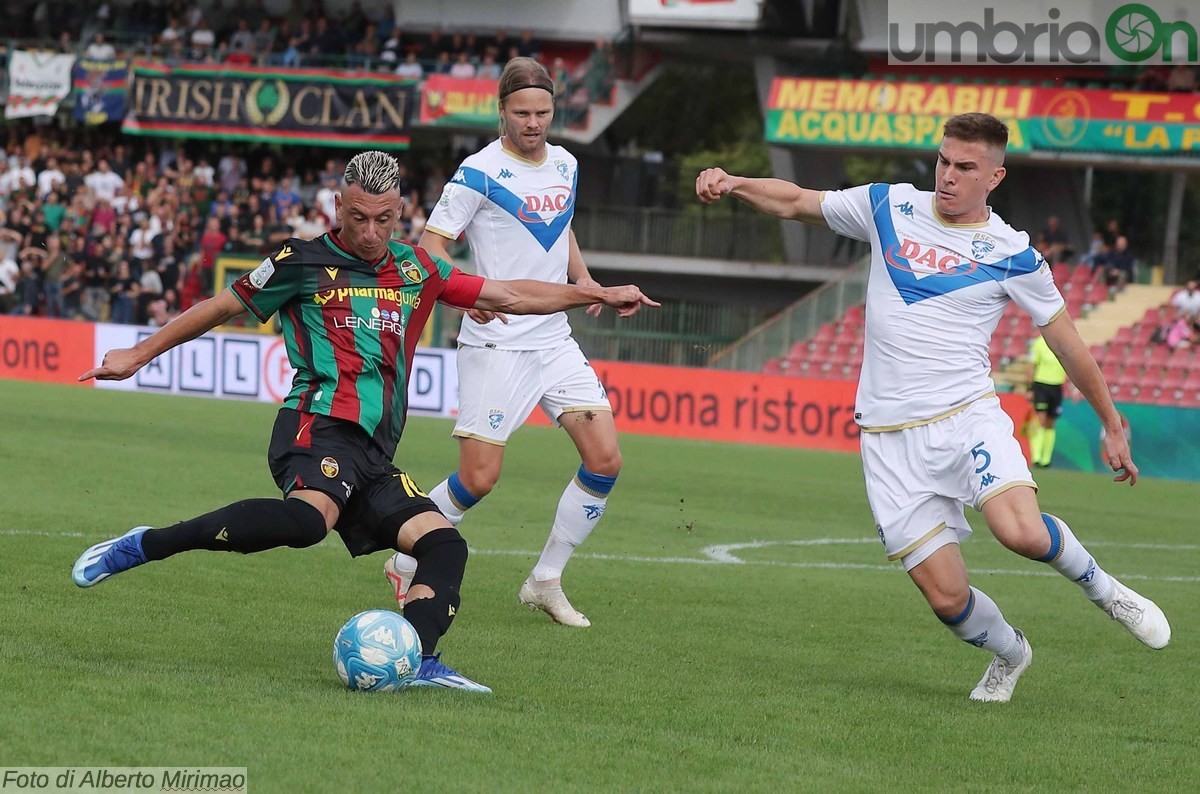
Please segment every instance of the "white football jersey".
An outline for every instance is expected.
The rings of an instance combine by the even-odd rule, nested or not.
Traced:
[[[906,184],[876,184],[823,193],[821,203],[824,219],[835,232],[870,243],[872,253],[867,291],[864,360],[856,398],[856,420],[866,430],[886,430],[936,419],[995,390],[990,374],[989,343],[1007,303],[1012,300],[1031,315],[1036,325],[1045,326],[1065,309],[1043,256],[1029,245],[1028,234],[1013,229],[989,208],[989,220],[975,224],[951,224],[943,221],[934,208],[934,194]]]
[[[446,185],[425,229],[454,240],[465,230],[478,275],[491,279],[527,279],[566,284],[570,230],[576,199],[577,161],[565,148],[547,143],[547,157],[539,164],[509,153],[497,140],[464,161]],[[458,340],[464,344],[511,350],[535,350],[555,347],[570,336],[570,328],[565,312],[544,316],[509,316],[507,325],[497,320],[481,325],[464,316]]]

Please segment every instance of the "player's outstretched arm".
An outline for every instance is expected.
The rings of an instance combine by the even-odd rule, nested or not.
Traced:
[[[426,229],[420,238],[418,246],[434,256],[452,264],[453,260],[448,253],[448,238],[436,232]],[[498,319],[503,323],[507,324],[507,317],[500,313],[474,308],[467,311],[468,316],[474,321],[483,325],[494,319]]]
[[[828,226],[821,209],[820,191],[803,188],[788,181],[771,178],[751,178],[731,175],[720,168],[710,168],[700,173],[696,181],[696,193],[699,200],[706,204],[720,200],[724,195],[731,195],[761,212],[779,217],[822,226]]]
[[[214,328],[247,311],[230,289],[225,289],[214,297],[196,304],[150,336],[142,340],[132,348],[111,350],[106,353],[100,366],[87,371],[78,377],[79,382],[94,378],[102,380],[122,380],[128,378],[157,356]]]
[[[630,317],[644,306],[657,307],[661,305],[645,296],[638,287],[631,285],[609,287],[557,284],[532,280],[496,280],[486,279],[483,283],[479,296],[474,305],[477,309],[515,314],[549,314],[573,308],[601,304],[615,308],[620,317]]]
[[[1040,330],[1045,341],[1062,365],[1070,379],[1080,391],[1099,417],[1104,428],[1103,455],[1110,468],[1117,473],[1113,481],[1137,484],[1138,470],[1132,459],[1129,444],[1124,434],[1121,418],[1112,401],[1110,392],[1098,365],[1080,336],[1071,318],[1064,312]]]

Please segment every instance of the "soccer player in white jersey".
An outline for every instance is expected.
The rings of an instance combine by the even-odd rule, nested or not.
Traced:
[[[556,623],[587,628],[590,620],[572,606],[562,590],[561,579],[567,560],[599,522],[622,464],[616,430],[606,392],[573,337],[564,312],[535,320],[471,311],[463,319],[458,342],[459,414],[453,434],[460,443],[459,469],[430,491],[430,496],[454,526],[497,485],[507,440],[537,405],[571,436],[582,462],[563,492],[542,555],[519,590],[519,603],[547,612]],[[566,149],[546,142],[554,110],[554,82],[544,67],[533,59],[520,57],[509,60],[498,83],[501,138],[465,159],[445,187],[420,240],[421,247],[449,261],[447,243],[465,232],[478,275],[594,285],[570,226],[576,197],[577,161]],[[399,553],[384,565],[402,602],[415,561]]]
[[[907,185],[872,184],[839,191],[814,191],[781,180],[737,178],[716,167],[700,173],[695,186],[699,200],[708,204],[730,194],[762,212],[817,225],[871,244],[872,260],[868,284],[864,362],[855,407],[868,498],[887,556],[901,562],[940,620],[960,639],[996,655],[970,696],[971,700],[1006,702],[1033,655],[1027,638],[1005,620],[994,601],[970,584],[958,543],[971,533],[962,508],[967,504],[981,511],[992,533],[1007,549],[1046,564],[1079,586],[1087,597],[1149,647],[1160,650],[1168,643],[1171,629],[1161,609],[1102,570],[1062,519],[1039,511],[1034,482],[990,379],[989,339],[1010,299],[1031,314],[1041,333],[1108,430],[1102,448],[1117,482],[1137,483],[1137,470],[1104,379],[1066,311],[1043,257],[1029,245],[1028,236],[1009,227],[985,202],[1003,178],[1008,129],[992,115],[971,112],[948,120],[937,157],[935,193]]]

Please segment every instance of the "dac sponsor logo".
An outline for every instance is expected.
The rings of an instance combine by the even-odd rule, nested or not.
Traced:
[[[898,246],[892,245],[884,253],[885,262],[891,267],[913,273],[919,277],[930,276],[962,276],[974,272],[979,266],[979,262],[951,251],[906,239]]]
[[[523,221],[529,223],[543,222],[548,223],[558,216],[568,211],[573,207],[574,196],[570,188],[562,186],[553,186],[523,195],[524,201],[518,212],[518,217]]]

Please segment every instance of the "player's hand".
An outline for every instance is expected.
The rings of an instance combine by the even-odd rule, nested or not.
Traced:
[[[603,308],[603,304],[594,304],[586,308],[586,314],[593,317],[598,317],[601,313]],[[575,282],[576,286],[593,287],[601,287],[601,285],[592,278],[584,278]]]
[[[87,371],[78,377],[78,381],[82,382],[94,378],[98,380],[125,380],[141,368],[144,363],[133,349],[113,349],[106,353],[100,366]]]
[[[603,304],[615,309],[620,317],[625,318],[631,317],[639,311],[642,306],[659,307],[661,304],[652,300],[643,294],[639,288],[633,285],[626,285],[617,287],[604,288]]]
[[[498,319],[502,324],[508,324],[508,319],[506,315],[500,312],[496,312],[477,308],[467,310],[467,315],[475,322],[481,324],[486,324],[494,319]]]
[[[1128,481],[1131,486],[1136,484],[1138,477],[1138,469],[1132,460],[1129,444],[1122,428],[1105,428],[1105,433],[1101,444],[1103,459],[1117,475],[1112,479],[1116,482],[1124,482]]]
[[[734,178],[720,168],[710,168],[701,172],[696,181],[696,193],[699,200],[706,204],[713,203],[734,189]]]

